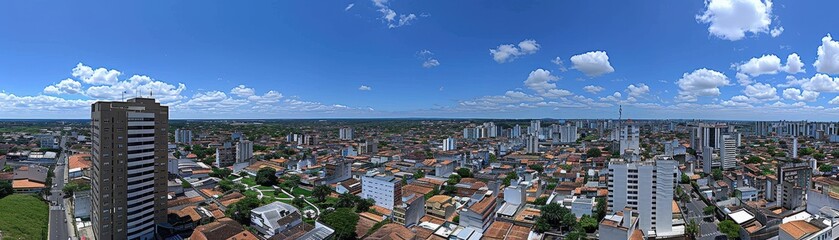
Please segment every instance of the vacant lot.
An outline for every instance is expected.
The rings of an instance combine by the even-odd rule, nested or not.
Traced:
[[[3,231],[3,239],[47,239],[48,223],[49,212],[47,203],[32,195],[20,194],[14,194],[0,199],[0,231]]]

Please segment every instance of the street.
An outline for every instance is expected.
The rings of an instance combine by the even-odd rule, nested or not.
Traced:
[[[65,208],[62,193],[64,182],[65,169],[67,162],[67,155],[65,150],[63,150],[66,143],[65,137],[61,137],[62,152],[60,152],[55,167],[52,181],[54,185],[51,190],[48,199],[50,203],[49,220],[49,239],[63,240],[68,239],[68,232],[67,221],[65,213]]]
[[[699,226],[699,233],[696,239],[713,239],[717,236],[722,234],[718,231],[717,226],[717,220],[711,215],[706,215],[703,211],[707,204],[699,198],[695,198],[691,197],[689,201],[685,204],[686,214],[684,214],[685,222],[688,223],[692,220],[696,222]],[[690,190],[691,196],[695,194],[691,189],[693,189],[690,184],[682,184],[682,189]],[[713,222],[709,222],[704,219],[709,217],[714,219]]]

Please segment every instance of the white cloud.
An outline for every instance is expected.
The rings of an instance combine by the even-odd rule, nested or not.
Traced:
[[[820,92],[839,92],[839,79],[835,78],[831,78],[830,76],[823,74],[816,74],[815,76],[809,79],[804,81],[801,85],[802,89],[811,91]]]
[[[772,0],[705,0],[706,8],[704,14],[695,16],[697,20],[702,23],[710,23],[708,29],[710,34],[726,40],[736,41],[745,37],[746,31],[754,34],[769,32],[769,27],[772,21]],[[777,34],[780,34],[780,28],[778,28]]]
[[[590,85],[583,87],[583,90],[590,93],[595,94],[599,92],[604,90],[604,88],[600,86]]]
[[[782,68],[782,70],[790,74],[802,73],[806,71],[803,68],[804,64],[801,60],[799,55],[797,53],[793,53],[788,56],[786,65]]]
[[[839,104],[839,96],[838,96],[834,98],[827,103],[834,105],[835,105]]]
[[[692,102],[697,100],[697,97],[704,96],[720,96],[720,91],[719,87],[729,85],[730,83],[729,79],[721,73],[713,70],[702,68],[689,73],[684,73],[682,78],[677,81],[679,88],[679,95],[677,96],[677,100],[688,102]]]
[[[748,75],[740,72],[739,72],[737,73],[736,74],[737,81],[741,86],[745,86],[750,84],[753,82]]]
[[[48,86],[44,88],[43,92],[47,94],[52,94],[56,95],[63,94],[78,94],[82,93],[82,86],[80,82],[73,80],[68,78],[59,82],[58,84]]]
[[[605,74],[609,73],[614,72],[614,68],[610,65],[609,61],[609,57],[605,51],[593,51],[582,54],[573,56],[570,59],[573,65],[572,69],[573,68],[578,70],[591,77],[599,76]]]
[[[786,99],[797,101],[809,101],[811,102],[816,100],[819,95],[819,92],[810,91],[806,90],[802,91],[796,88],[788,88],[783,91],[783,97]]]
[[[249,88],[244,85],[239,85],[231,89],[230,93],[240,97],[249,97],[255,95],[255,91],[253,88]]]
[[[773,37],[777,37],[783,33],[784,29],[782,26],[780,27],[776,27],[771,30],[770,31],[770,35]]]
[[[758,100],[763,101],[775,101],[779,99],[777,95],[777,89],[769,84],[759,83],[754,83],[756,84],[746,86],[745,90],[743,92],[747,97]]]
[[[422,65],[425,68],[430,68],[435,67],[440,65],[439,61],[435,59],[429,59],[425,61],[424,61]]]
[[[535,53],[539,50],[540,46],[535,40],[525,40],[520,42],[517,46],[512,44],[506,44],[500,45],[495,49],[490,49],[490,54],[496,62],[501,63],[512,61],[518,57]]]
[[[350,9],[354,7],[354,3],[352,3],[348,4],[345,8],[345,11],[349,11]]]
[[[787,76],[786,78],[787,82],[786,83],[778,84],[779,87],[786,87],[799,86],[806,82],[810,80],[807,78],[797,79],[793,76]]]
[[[818,47],[817,53],[818,55],[817,59],[812,66],[815,66],[817,71],[822,73],[835,74],[839,73],[839,42],[833,40],[830,34],[822,38],[822,45]]]
[[[82,63],[78,63],[76,67],[72,69],[72,75],[80,79],[84,82],[88,84],[99,85],[109,85],[114,84],[118,82],[118,76],[121,75],[121,72],[114,70],[109,70],[104,68],[92,69],[91,67],[87,66]]]
[[[752,76],[758,76],[764,74],[776,74],[781,67],[781,59],[774,55],[764,55],[759,58],[752,58],[745,63],[738,66],[738,71],[741,72],[746,73]]]
[[[134,96],[151,96],[163,103],[180,100],[184,98],[181,94],[187,87],[183,84],[178,82],[177,86],[160,81],[154,80],[147,76],[139,75],[135,75],[125,81],[120,81],[110,85],[93,86],[88,88],[85,93],[88,96],[95,99],[110,100],[118,100],[125,96],[126,98]]]
[[[641,82],[638,86],[631,84],[627,87],[626,91],[628,92],[629,96],[637,98],[647,94],[650,92],[650,88],[645,84]]]
[[[271,90],[267,92],[261,96],[257,95],[248,96],[247,99],[252,102],[258,104],[273,104],[278,102],[283,96],[282,94],[276,91]]]
[[[550,89],[541,95],[548,98],[555,98],[566,97],[574,95],[573,93],[567,90],[563,89]]]
[[[555,64],[561,72],[565,72],[569,70],[565,67],[564,62],[560,57],[556,57],[555,59],[551,61],[551,62]]]
[[[417,19],[416,15],[412,13],[406,15],[404,14],[400,14],[398,15],[397,12],[390,8],[388,4],[389,0],[371,0],[378,9],[376,10],[382,14],[381,18],[384,23],[390,28],[396,28],[401,27],[406,25],[410,25],[412,21]],[[397,14],[399,17],[397,20]],[[349,9],[350,7],[346,8]]]
[[[68,113],[72,113],[76,111],[83,112],[82,109],[89,108],[93,101],[91,100],[78,100],[66,99],[53,96],[40,95],[34,96],[18,96],[14,94],[4,92],[0,92],[0,110],[8,114],[6,117],[14,116],[11,114],[18,114],[22,116],[41,118],[45,118],[44,112],[53,112],[60,115],[53,115],[57,117],[62,116],[66,118]],[[27,114],[34,114],[32,115],[25,115]]]
[[[358,90],[365,91],[370,91],[373,89],[370,87],[365,85],[361,85],[358,89]]]
[[[423,61],[422,66],[425,68],[432,68],[440,65],[439,61],[432,56],[435,54],[428,50],[422,50],[416,54],[419,59]]]
[[[538,93],[542,94],[546,92],[551,89],[555,89],[557,84],[553,83],[560,78],[551,74],[550,71],[546,70],[540,68],[533,71],[529,74],[527,79],[524,82],[525,86],[532,90],[536,91]]]

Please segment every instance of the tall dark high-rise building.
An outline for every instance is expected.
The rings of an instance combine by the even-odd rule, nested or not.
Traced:
[[[117,239],[154,239],[156,226],[166,221],[168,106],[162,106],[153,99],[147,98],[135,98],[125,101],[97,102],[92,105],[91,114],[92,147],[91,151],[92,159],[92,225],[95,238],[100,240]]]

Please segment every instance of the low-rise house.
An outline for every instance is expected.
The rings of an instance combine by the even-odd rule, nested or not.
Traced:
[[[343,194],[348,192],[354,195],[357,195],[362,192],[362,185],[360,181],[356,179],[352,178],[349,179],[341,182],[336,186],[336,192],[339,194]]]
[[[393,213],[394,222],[399,223],[407,227],[409,227],[418,224],[420,219],[426,214],[425,205],[425,200],[424,195],[412,194],[403,197],[401,205],[394,208]]]
[[[202,225],[195,228],[189,240],[259,240],[259,238],[245,229],[237,222],[228,218],[223,218],[205,225]]]
[[[460,225],[466,228],[470,227],[478,229],[482,232],[486,230],[495,220],[495,211],[497,203],[497,197],[488,192],[488,193],[481,195],[482,197],[480,200],[470,206],[463,209],[460,213]]]
[[[433,216],[438,217],[442,219],[449,219],[454,213],[456,209],[455,202],[453,197],[445,195],[435,195],[426,200],[425,209],[426,207],[426,213]]]
[[[68,178],[72,179],[84,177],[90,178],[90,169],[92,165],[91,156],[88,152],[84,154],[77,154],[73,155],[68,158]]]
[[[47,187],[46,182],[48,174],[49,169],[45,167],[36,165],[30,165],[26,166],[22,166],[14,170],[14,178],[12,183],[14,192],[21,193],[31,193],[38,192],[42,190]]]

